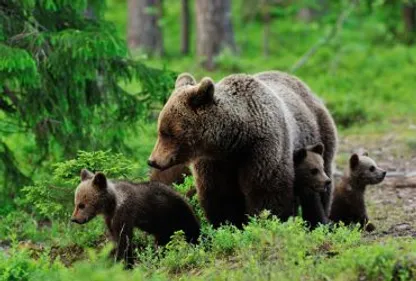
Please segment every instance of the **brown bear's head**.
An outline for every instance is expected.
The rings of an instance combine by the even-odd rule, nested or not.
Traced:
[[[368,153],[363,153],[362,157],[357,155],[359,154],[354,153],[350,158],[350,176],[351,180],[357,183],[357,186],[364,186],[368,184],[377,184],[383,181],[386,175],[386,171],[378,167],[374,160],[368,157]]]
[[[210,118],[210,109],[216,104],[214,100],[214,82],[209,78],[204,78],[198,85],[190,74],[184,73],[177,78],[174,91],[160,113],[158,121],[158,138],[152,153],[148,161],[149,166],[162,170],[164,170],[177,164],[185,163],[199,155],[200,151],[206,148],[206,142],[207,128]]]
[[[304,148],[295,151],[293,156],[294,160],[295,172],[296,181],[301,185],[301,189],[304,186],[312,189],[317,192],[323,192],[327,190],[331,184],[331,180],[325,172],[324,169],[324,165],[323,154],[324,148],[323,144],[319,143],[318,144]]]
[[[100,173],[94,174],[84,168],[81,172],[81,182],[78,186],[75,192],[75,207],[70,221],[80,224],[86,223],[102,212],[103,208],[103,198],[105,198],[107,193],[107,180],[104,174]]]

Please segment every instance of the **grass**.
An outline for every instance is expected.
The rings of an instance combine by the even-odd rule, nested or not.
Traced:
[[[264,213],[259,217],[254,219],[241,231],[229,226],[224,226],[217,230],[205,227],[200,244],[194,246],[186,243],[181,235],[177,235],[165,248],[154,249],[149,243],[137,253],[138,263],[133,271],[124,271],[120,265],[115,265],[106,258],[110,248],[104,247],[101,251],[91,250],[84,245],[80,248],[67,247],[57,255],[48,243],[41,250],[32,245],[13,244],[6,254],[0,255],[0,280],[37,280],[41,277],[45,280],[120,280],[125,279],[144,280],[359,280],[392,280],[393,275],[396,275],[394,280],[412,280],[410,275],[416,269],[409,259],[416,249],[416,241],[409,239],[391,239],[381,242],[365,242],[358,230],[340,226],[332,231],[325,227],[321,227],[311,232],[306,230],[301,220],[297,219],[282,223]],[[67,257],[76,249],[80,249],[69,263]],[[394,272],[400,263],[400,273]]]

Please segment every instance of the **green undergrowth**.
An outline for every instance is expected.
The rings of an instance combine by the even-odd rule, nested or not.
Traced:
[[[357,228],[341,226],[332,227],[321,226],[311,232],[300,218],[290,219],[286,222],[281,222],[266,211],[255,217],[241,230],[229,225],[214,229],[206,222],[196,197],[189,200],[201,222],[202,233],[197,245],[187,244],[181,232],[176,233],[167,247],[155,247],[153,238],[140,231],[136,231],[134,239],[136,260],[134,270],[128,271],[107,257],[112,246],[105,236],[104,220],[97,218],[85,225],[78,225],[69,222],[74,190],[79,180],[79,170],[84,167],[105,172],[112,178],[130,178],[134,164],[129,162],[122,155],[105,151],[91,152],[80,152],[77,158],[55,164],[49,177],[50,181],[39,180],[34,187],[27,187],[20,199],[28,208],[12,212],[0,218],[0,280],[139,280],[412,280],[414,275],[416,242],[409,239],[385,239],[381,241],[371,241],[364,239]],[[183,195],[194,185],[193,177],[187,177],[183,185],[175,185],[175,189]],[[54,197],[55,190],[50,188],[57,184],[68,193],[63,197]]]
[[[320,227],[313,231],[308,231],[301,220],[297,219],[283,223],[265,213],[253,219],[242,231],[230,226],[224,226],[218,229],[204,228],[200,242],[196,245],[187,244],[179,232],[166,247],[156,249],[150,243],[136,252],[137,260],[134,269],[130,271],[123,270],[122,265],[115,263],[107,257],[111,247],[103,247],[99,250],[84,246],[73,263],[67,263],[65,253],[54,257],[54,248],[45,245],[41,250],[13,242],[9,250],[0,254],[0,280],[155,280],[414,280],[416,242],[412,240],[387,240],[383,242],[364,242],[358,230],[341,226],[331,230],[326,227]],[[67,251],[74,251],[74,247],[67,247]]]

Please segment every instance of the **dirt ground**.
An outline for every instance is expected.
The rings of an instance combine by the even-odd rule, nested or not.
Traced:
[[[362,136],[349,136],[341,139],[337,159],[336,179],[339,181],[342,171],[347,164],[348,159],[352,152],[360,152],[367,151],[380,167],[387,170],[387,175],[385,180],[381,184],[373,186],[368,186],[366,192],[366,203],[370,220],[375,224],[376,229],[373,233],[364,235],[369,239],[375,239],[383,237],[400,237],[407,236],[416,237],[416,131],[415,129],[409,129],[414,138],[410,137],[404,138],[397,134],[393,133],[386,135],[374,137]]]

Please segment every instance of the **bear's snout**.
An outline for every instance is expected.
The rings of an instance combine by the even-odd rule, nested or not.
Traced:
[[[163,169],[162,168],[156,161],[152,159],[148,159],[147,163],[150,167],[155,168],[159,170]]]
[[[72,217],[71,220],[71,222],[79,224],[83,224],[87,222],[89,220],[85,219],[79,219]]]

